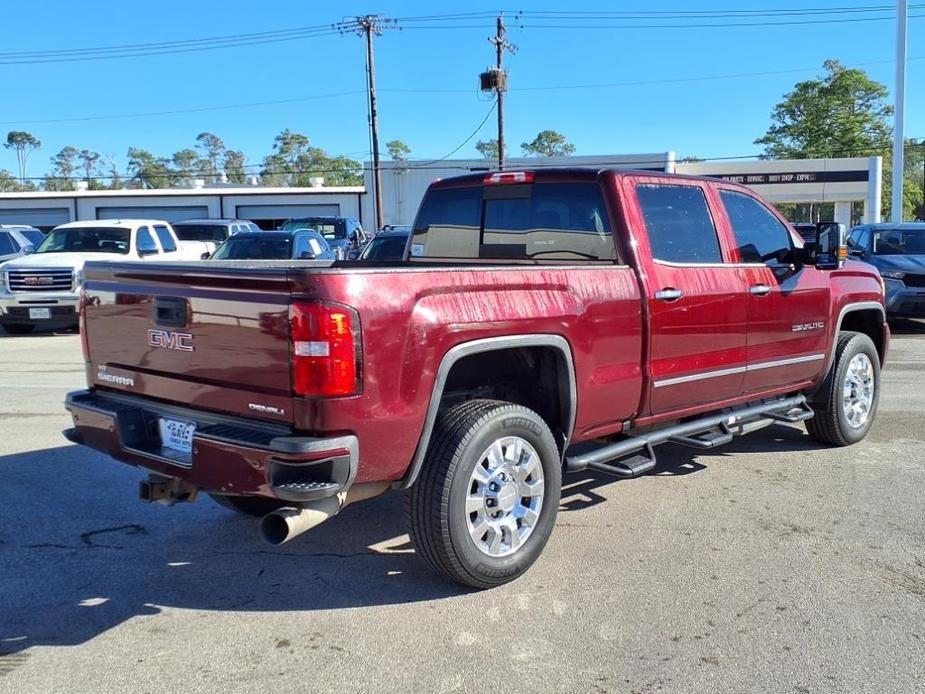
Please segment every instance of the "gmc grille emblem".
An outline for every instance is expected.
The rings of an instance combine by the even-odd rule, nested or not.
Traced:
[[[148,341],[148,345],[153,347],[181,351],[190,352],[194,351],[194,346],[192,345],[193,335],[188,333],[184,333],[155,329],[148,329],[147,333]]]
[[[24,285],[31,286],[45,286],[53,284],[53,279],[50,277],[31,276],[27,276],[22,279]]]

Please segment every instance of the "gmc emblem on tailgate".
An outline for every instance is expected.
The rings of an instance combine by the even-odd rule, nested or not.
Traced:
[[[154,329],[148,329],[147,333],[149,346],[159,348],[190,352],[194,351],[194,346],[192,345],[193,335],[188,333],[182,333],[164,330]]]

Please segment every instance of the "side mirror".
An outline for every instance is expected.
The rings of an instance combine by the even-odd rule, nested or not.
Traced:
[[[35,252],[35,246],[31,244],[27,244],[22,247],[23,254],[31,254]]]
[[[848,252],[849,256],[861,258],[865,257],[865,251],[861,248],[850,248],[849,246]]]
[[[847,228],[845,224],[833,222],[820,222],[816,224],[815,251],[815,265],[817,269],[829,270],[841,268],[848,256],[847,240]]]
[[[208,252],[203,252],[200,257],[201,260],[208,260],[211,256],[212,255]]]
[[[315,259],[315,255],[312,253],[308,251],[302,251],[299,256],[299,259],[306,259],[311,260]]]
[[[148,247],[144,248],[140,247],[138,250],[138,254],[140,257],[144,257],[152,255],[159,253],[158,252],[157,248]]]

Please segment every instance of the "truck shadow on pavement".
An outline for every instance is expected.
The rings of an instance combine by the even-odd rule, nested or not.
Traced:
[[[79,645],[133,618],[143,619],[171,609],[256,612],[299,612],[449,599],[472,592],[431,574],[415,556],[405,532],[402,494],[395,493],[347,508],[337,517],[281,548],[268,546],[258,536],[256,521],[223,509],[206,497],[171,508],[139,503],[134,492],[143,473],[112,461],[86,448],[66,446],[0,456],[0,656],[16,653],[37,645]],[[813,445],[799,428],[776,426],[737,440],[723,451],[706,454],[670,446],[661,447],[659,474],[682,475],[702,470],[715,455],[732,455],[738,451],[805,449]],[[581,473],[564,478],[563,511],[579,510],[606,501],[607,488],[619,481],[605,475]]]

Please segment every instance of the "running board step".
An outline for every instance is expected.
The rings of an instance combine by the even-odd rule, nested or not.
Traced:
[[[655,467],[655,455],[651,447],[670,441],[700,449],[710,449],[730,441],[733,435],[733,430],[749,423],[769,420],[795,423],[810,418],[812,414],[803,395],[754,403],[637,435],[595,447],[584,444],[578,444],[566,453],[565,468],[567,472],[577,472],[590,468],[622,477],[635,477]]]
[[[733,435],[726,426],[722,425],[717,427],[697,434],[688,436],[680,435],[671,436],[667,442],[678,444],[697,449],[711,449],[728,443],[732,441]]]
[[[587,467],[597,471],[623,478],[631,478],[640,476],[653,469],[656,465],[656,459],[653,448],[647,445],[641,450],[620,459],[605,462],[601,461],[590,462]]]

